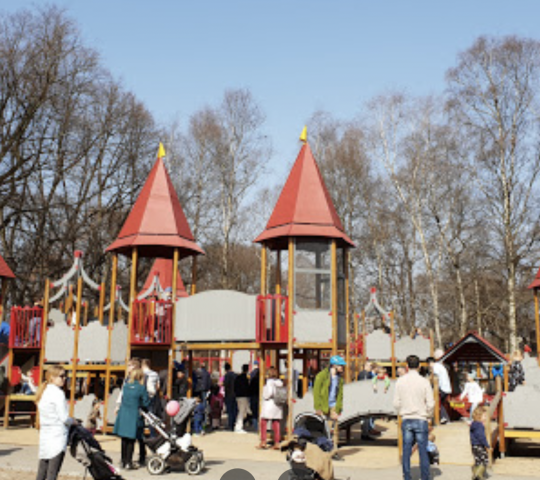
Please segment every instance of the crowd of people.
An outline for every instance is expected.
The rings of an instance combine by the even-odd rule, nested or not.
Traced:
[[[121,469],[137,469],[146,462],[146,451],[143,435],[145,425],[140,412],[142,409],[164,419],[166,399],[179,399],[187,396],[190,385],[197,403],[191,428],[194,435],[202,435],[222,428],[240,434],[251,431],[260,431],[259,449],[278,448],[282,439],[283,422],[287,414],[287,387],[275,367],[268,367],[261,398],[259,364],[254,360],[252,368],[245,364],[237,374],[228,362],[224,364],[223,373],[216,369],[209,373],[204,362],[197,365],[193,372],[190,383],[185,363],[175,363],[171,396],[167,391],[168,370],[154,371],[149,359],[132,358],[127,364],[126,375],[117,400],[114,434],[121,438]],[[412,355],[407,358],[407,367],[399,366],[393,401],[398,414],[402,419],[403,451],[403,475],[405,480],[410,480],[410,457],[415,450],[419,453],[422,480],[429,479],[429,465],[440,461],[431,422],[435,405],[431,376],[438,378],[441,423],[451,422],[444,401],[460,387],[460,400],[467,399],[471,405],[469,419],[471,448],[474,459],[473,478],[483,480],[489,456],[489,447],[484,428],[487,412],[483,406],[484,392],[478,383],[474,372],[457,370],[452,365],[450,372],[440,360],[443,351],[436,351],[435,356],[427,359],[427,367],[422,367],[419,357]],[[66,372],[62,366],[48,366],[46,379],[36,393],[36,401],[39,411],[41,423],[38,473],[37,480],[56,480],[64,459],[70,426],[78,421],[69,417],[64,387]],[[330,358],[328,365],[316,374],[312,380],[314,410],[330,424],[334,438],[333,445],[337,447],[338,419],[343,410],[345,361],[339,354]],[[375,363],[366,363],[357,380],[371,382],[374,391],[387,394],[391,382],[384,367]],[[523,354],[517,350],[513,355],[509,370],[509,391],[526,382],[522,364]],[[371,439],[380,434],[371,418],[362,422],[362,438]],[[96,431],[100,402],[96,402],[88,416],[85,426],[92,432]],[[495,365],[492,372],[493,377],[501,374],[499,366]],[[134,462],[135,446],[138,445],[138,461]],[[269,442],[268,431],[272,431],[273,443]],[[456,382],[456,377],[464,377],[464,383]],[[157,433],[150,429],[150,437]]]

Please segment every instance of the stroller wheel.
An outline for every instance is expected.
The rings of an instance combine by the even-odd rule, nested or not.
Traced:
[[[197,475],[202,471],[203,467],[203,462],[199,459],[197,455],[193,455],[185,464],[185,468],[186,472],[190,475]]]
[[[166,466],[166,462],[158,455],[153,455],[147,459],[147,468],[148,472],[152,475],[162,475],[165,470]]]

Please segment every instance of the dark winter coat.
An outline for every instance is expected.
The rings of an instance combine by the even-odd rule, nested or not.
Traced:
[[[250,392],[249,381],[246,373],[242,373],[237,376],[234,383],[234,389],[236,397],[250,397]]]
[[[144,424],[138,409],[147,409],[150,403],[146,388],[138,382],[126,382],[123,387],[121,405],[114,426],[114,434],[123,438],[135,439],[140,437]]]

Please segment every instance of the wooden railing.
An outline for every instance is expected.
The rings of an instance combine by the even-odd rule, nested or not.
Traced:
[[[286,343],[288,339],[289,320],[288,317],[288,304],[289,300],[287,296],[279,295],[268,295],[264,296],[260,295],[257,298],[256,340],[261,343]]]

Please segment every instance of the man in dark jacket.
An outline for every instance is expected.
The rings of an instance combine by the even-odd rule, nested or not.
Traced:
[[[188,387],[188,380],[185,374],[185,371],[182,365],[175,373],[176,377],[173,383],[173,398],[177,400],[181,398],[187,397]]]
[[[193,374],[193,382],[194,386],[193,390],[195,395],[204,401],[211,387],[211,378],[209,373],[206,369],[206,365],[202,362],[198,369],[197,368]]]
[[[247,433],[244,429],[244,421],[246,417],[250,412],[249,403],[250,393],[249,380],[247,375],[249,370],[249,365],[245,363],[242,367],[242,373],[236,377],[234,384],[234,389],[236,397],[238,412],[234,429],[235,433]]]
[[[225,369],[224,384],[225,396],[224,400],[227,412],[228,420],[228,426],[229,430],[234,431],[234,426],[238,412],[235,391],[234,387],[235,385],[236,374],[232,371],[230,363],[225,363]]]

